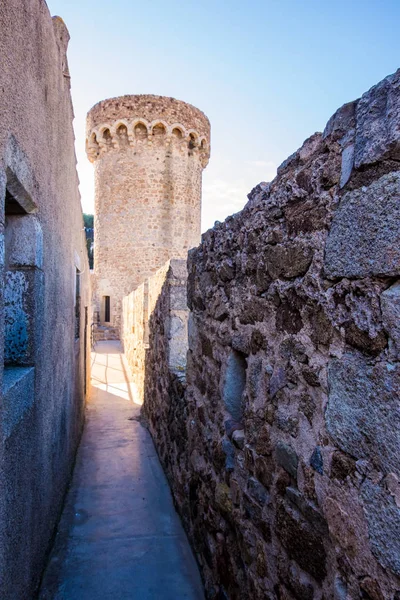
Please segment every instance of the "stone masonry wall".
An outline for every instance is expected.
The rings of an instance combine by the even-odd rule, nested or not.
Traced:
[[[163,378],[165,376],[167,380],[171,376],[178,379],[184,379],[186,366],[186,357],[188,346],[188,334],[187,327],[189,311],[187,307],[186,290],[187,275],[186,260],[172,259],[123,300],[123,317],[122,338],[125,353],[133,378],[133,387],[134,401],[143,404],[146,377],[148,390],[154,371],[153,359],[163,370],[163,376],[157,368],[159,376],[153,384],[159,389],[168,384]],[[150,328],[156,333],[149,338]]]
[[[73,117],[67,56],[69,34],[61,18],[52,18],[44,0],[9,0],[0,3],[0,275],[2,283],[0,293],[0,598],[6,600],[27,600],[34,597],[62,506],[83,424],[85,399],[90,379],[90,356],[89,323],[90,297],[89,268],[85,243],[74,148]]]
[[[186,258],[188,250],[200,242],[201,193],[202,172],[209,159],[210,124],[206,116],[197,108],[172,98],[141,95],[110,99],[99,103],[88,113],[87,136],[87,150],[89,159],[95,164],[95,242],[94,246],[95,298],[101,322],[104,321],[104,296],[109,296],[111,304],[111,323],[119,328],[122,298],[141,284],[171,258]]]
[[[146,348],[146,334],[145,311],[147,307],[147,299],[145,295],[145,284],[143,283],[130,294],[122,299],[122,338],[125,355],[134,378],[131,387],[133,399],[136,403],[141,404],[143,399],[144,389],[145,356]]]
[[[166,363],[164,322],[167,316],[162,297],[151,321],[144,410],[180,512],[202,568],[208,599],[330,600],[400,600],[400,411],[400,323],[400,70],[364,94],[361,99],[342,106],[329,121],[323,134],[315,134],[280,167],[275,181],[255,187],[244,210],[209,230],[189,257],[188,297],[190,310],[187,382],[178,384]]]

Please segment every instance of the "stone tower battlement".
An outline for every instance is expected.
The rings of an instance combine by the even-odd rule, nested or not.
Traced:
[[[103,154],[112,149],[122,149],[127,146],[140,146],[145,140],[150,145],[154,142],[164,142],[167,148],[174,142],[182,152],[188,150],[199,155],[203,168],[207,165],[210,153],[210,123],[206,116],[199,110],[191,105],[176,99],[151,95],[139,95],[118,97],[100,102],[93,107],[88,115],[86,145],[89,160],[93,162]]]
[[[113,98],[98,103],[87,114],[86,154],[95,167],[95,204],[94,289],[100,320],[119,327],[122,299],[171,258],[185,258],[189,249],[197,245],[200,239],[201,197],[202,171],[207,166],[210,154],[210,123],[206,116],[194,106],[173,98],[150,95],[138,95]]]

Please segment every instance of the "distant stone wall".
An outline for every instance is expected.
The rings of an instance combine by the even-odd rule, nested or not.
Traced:
[[[145,296],[145,285],[143,284],[123,299],[122,305],[123,309],[122,313],[122,338],[125,355],[134,378],[132,388],[134,400],[138,403],[142,402],[144,391],[144,377],[146,344],[145,333],[145,318],[144,316],[147,304],[147,299]]]
[[[135,398],[139,404],[143,402],[145,390],[145,377],[147,399],[146,404],[149,408],[149,416],[154,405],[152,396],[158,397],[157,390],[167,389],[171,379],[183,380],[185,375],[188,334],[187,327],[189,311],[187,307],[186,289],[187,277],[186,261],[174,259],[169,261],[151,277],[130,294],[123,299],[122,338],[125,353],[133,378],[133,387]],[[160,398],[165,399],[168,395],[161,393]],[[156,333],[149,336],[149,330]]]
[[[146,365],[145,412],[179,509],[201,565],[209,599],[288,600],[400,600],[400,419],[399,404],[400,382],[400,70],[364,94],[361,99],[341,107],[329,121],[323,134],[315,134],[279,168],[275,181],[255,187],[244,210],[205,233],[200,246],[189,254],[188,301],[191,308],[186,390],[169,372],[166,356],[165,298],[161,297],[150,323],[150,360]]]

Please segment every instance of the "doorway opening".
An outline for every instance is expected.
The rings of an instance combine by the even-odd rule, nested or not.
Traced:
[[[111,315],[110,306],[110,296],[104,296],[104,321],[107,323],[111,322],[110,321],[110,313]]]

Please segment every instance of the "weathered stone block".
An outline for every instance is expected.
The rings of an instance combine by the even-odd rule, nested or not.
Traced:
[[[5,350],[4,360],[6,364],[23,365],[33,365],[35,360],[35,352],[39,351],[43,330],[43,272],[35,270],[28,269],[15,271],[6,271],[4,279],[4,305],[5,323],[4,328]]]
[[[398,458],[398,450],[400,446],[400,413],[398,409],[398,399],[400,391],[400,366],[383,363],[371,365],[366,357],[357,352],[345,354],[342,359],[332,360],[328,370],[329,387],[328,403],[325,415],[327,430],[337,445],[345,452],[358,459],[365,458],[372,461],[382,472],[393,472],[400,476],[400,464]]]
[[[315,593],[313,587],[305,577],[298,565],[292,561],[286,561],[286,559],[278,559],[278,570],[280,581],[284,582],[294,595],[293,597],[297,600],[315,600]],[[283,600],[283,598],[279,600]]]
[[[398,242],[398,233],[400,222],[400,173],[393,173],[383,176],[368,187],[355,190],[345,194],[335,214],[326,246],[324,269],[328,278],[345,277],[389,276],[397,275],[400,270],[400,246]]]
[[[397,72],[381,81],[362,96],[357,105],[356,112],[355,166],[357,168],[375,163],[386,158],[400,159],[400,69]]]
[[[307,200],[290,204],[285,211],[286,220],[289,234],[298,234],[302,232],[306,233],[316,231],[324,228],[326,224],[327,212],[325,207],[314,201]],[[308,186],[308,182],[303,181],[301,182],[304,187]]]
[[[361,494],[364,505],[364,510],[368,525],[370,543],[372,551],[384,568],[388,568],[398,575],[400,575],[400,508],[396,506],[394,498],[389,494],[379,485],[374,483],[367,478],[363,484]]]
[[[334,583],[334,600],[347,600],[347,585],[345,581],[340,577],[336,576]]]
[[[291,559],[295,560],[300,567],[305,571],[311,574],[317,581],[321,582],[326,577],[326,554],[322,537],[317,533],[313,529],[309,524],[297,517],[294,512],[290,512],[285,509],[283,505],[279,505],[277,512],[277,521],[276,532]]]
[[[0,168],[0,215],[1,213],[0,220],[0,224],[1,230],[3,229],[5,217],[4,218],[5,209],[4,211],[5,204],[6,188],[7,182],[7,178],[6,173],[4,169]]]
[[[257,502],[261,505],[263,505],[269,500],[269,495],[267,491],[263,485],[254,478],[249,478],[247,486],[248,494]]]
[[[9,267],[19,268],[20,267],[33,267],[42,268],[43,264],[43,236],[41,227],[37,218],[32,215],[14,215],[8,217],[5,237],[6,239],[6,246],[8,250],[8,255],[6,259]]]
[[[170,292],[170,308],[173,310],[188,310],[187,304],[186,283],[185,279],[183,285],[172,285]]]
[[[233,510],[233,506],[231,494],[231,490],[227,484],[220,482],[216,484],[215,495],[215,502],[218,508],[224,513],[229,513]]]
[[[255,459],[254,469],[256,477],[262,484],[265,488],[269,489],[272,483],[275,466],[273,460],[271,456],[257,456]]]
[[[349,131],[354,131],[355,123],[355,111],[358,101],[354,101],[345,104],[337,110],[328,122],[323,133],[323,140],[330,136],[335,140],[339,140],[343,138],[343,136],[347,135]]]
[[[234,445],[240,449],[243,449],[245,444],[245,434],[243,430],[237,430],[233,432],[232,437],[232,438]]]
[[[29,340],[32,335],[32,318],[25,304],[24,299],[28,294],[29,283],[24,272],[15,271],[17,272],[7,272],[5,276],[4,292],[5,308],[5,354],[4,359],[6,364],[14,363],[21,364],[26,364],[26,360],[29,355]]]
[[[3,439],[7,439],[32,407],[34,400],[34,369],[31,367],[26,368],[22,367],[9,367],[4,370],[2,393],[2,418],[1,427]]]
[[[278,441],[276,445],[276,459],[279,465],[283,467],[294,479],[298,479],[297,478],[298,456],[292,447],[282,441]]]
[[[282,330],[286,332],[291,334],[295,334],[299,332],[303,327],[303,323],[302,318],[300,312],[296,306],[292,302],[284,300],[277,309],[276,314],[276,326],[278,330]]]
[[[372,600],[385,600],[378,583],[370,577],[366,577],[360,584],[361,590]]]
[[[309,320],[311,327],[311,331],[310,336],[312,340],[316,345],[320,344],[324,345],[328,345],[332,338],[333,332],[333,328],[330,320],[327,315],[325,311],[322,307],[317,307],[309,314]]]
[[[234,432],[243,429],[243,423],[235,421],[236,420],[231,419],[227,419],[224,423],[225,430],[229,438],[231,438]]]
[[[277,392],[285,387],[287,383],[286,373],[284,368],[279,366],[274,369],[273,374],[270,381],[269,390],[270,395],[272,400],[276,396]]]
[[[324,474],[323,461],[322,452],[321,454],[321,449],[318,445],[314,450],[311,456],[310,460],[310,464],[312,468],[322,475]]]
[[[328,524],[331,539],[333,539],[339,546],[345,550],[346,554],[352,558],[356,555],[358,547],[357,540],[357,528],[352,518],[351,514],[344,509],[343,505],[334,498],[328,496],[325,499],[323,505],[324,514]]]
[[[381,307],[384,327],[392,340],[398,357],[400,356],[400,283],[398,282],[392,286],[381,294]]]
[[[323,535],[328,535],[328,527],[324,518],[314,505],[305,498],[298,489],[291,487],[286,487],[286,497],[302,514],[305,519]]]
[[[346,454],[339,451],[335,451],[332,456],[331,469],[331,478],[336,479],[340,481],[344,481],[348,476],[352,476],[355,472],[356,466],[355,460]]]
[[[227,365],[223,390],[223,398],[226,409],[235,421],[240,422],[243,414],[242,397],[246,382],[246,373],[247,363],[245,357],[240,353],[236,351],[232,351],[229,355]]]
[[[274,279],[282,278],[292,278],[304,275],[307,271],[312,261],[313,255],[313,251],[311,247],[300,241],[285,244],[280,244],[267,248],[265,254],[265,261],[267,265],[269,275]]]
[[[259,433],[257,437],[256,446],[256,453],[266,456],[271,454],[272,450],[271,441],[268,427],[264,426]]]
[[[349,324],[345,325],[345,339],[348,344],[355,347],[365,353],[375,355],[379,354],[387,345],[387,337],[384,331],[381,330],[377,332],[372,336],[366,331],[361,330],[354,322]]]
[[[351,144],[342,151],[341,168],[340,184],[340,188],[343,188],[349,180],[351,175],[354,163],[354,146],[355,145]]]
[[[222,443],[222,448],[225,455],[225,469],[227,472],[231,472],[234,470],[235,466],[235,451],[234,447],[230,441],[228,440],[223,440]]]
[[[296,437],[298,432],[298,425],[299,421],[297,417],[292,415],[287,415],[287,407],[280,409],[276,412],[275,418],[275,422],[278,429],[286,433],[289,433],[291,436]]]
[[[316,407],[316,405],[313,399],[309,394],[305,393],[304,392],[301,396],[299,404],[299,410],[301,410],[311,424]]]

